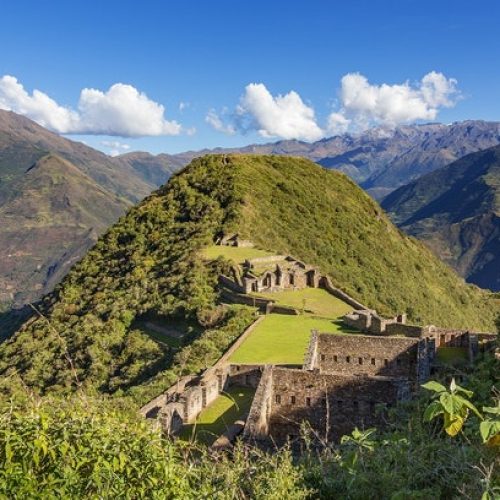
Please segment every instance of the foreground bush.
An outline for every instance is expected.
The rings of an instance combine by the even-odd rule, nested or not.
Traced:
[[[47,399],[38,405],[32,404],[27,408],[5,408],[0,420],[0,498],[156,498],[160,499],[177,498],[188,499],[193,498],[252,498],[299,499],[308,496],[301,467],[293,467],[290,454],[286,451],[273,456],[240,447],[232,456],[209,456],[207,450],[190,445],[180,446],[165,440],[146,422],[133,415],[126,407],[120,408],[114,403],[83,398],[65,402]]]

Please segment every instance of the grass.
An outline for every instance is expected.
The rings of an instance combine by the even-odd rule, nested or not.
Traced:
[[[285,291],[273,293],[260,293],[258,296],[276,301],[279,304],[293,307],[299,310],[303,310],[308,313],[326,318],[336,319],[350,312],[353,308],[341,300],[335,297],[323,289],[317,288],[305,288],[305,289],[294,291]]]
[[[346,328],[341,321],[307,315],[293,316],[274,314],[269,314],[261,322],[230,358],[230,362],[244,364],[293,364],[302,365],[304,356],[312,330],[315,329],[323,333],[355,333]]]
[[[236,247],[230,246],[212,245],[204,249],[202,254],[205,259],[210,260],[214,260],[221,256],[229,260],[231,260],[239,264],[243,263],[245,260],[273,255],[273,254],[267,251],[256,248]]]
[[[255,391],[254,389],[234,386],[229,388],[227,392],[220,394],[218,398],[211,404],[204,409],[198,416],[195,423],[184,426],[180,435],[180,439],[185,440],[195,439],[208,445],[212,444],[226,429],[238,419],[244,416],[249,411]]]
[[[202,330],[200,326],[195,324],[189,323],[183,320],[170,318],[172,319],[163,321],[158,319],[152,320],[136,320],[133,325],[133,328],[138,329],[145,333],[154,340],[160,343],[176,349],[180,348],[184,343],[184,338],[194,333],[198,334]]]
[[[468,361],[468,353],[466,348],[460,347],[441,347],[437,349],[436,358],[441,363],[451,365],[460,364],[464,362]]]

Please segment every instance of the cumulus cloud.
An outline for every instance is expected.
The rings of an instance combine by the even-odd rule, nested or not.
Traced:
[[[454,106],[460,97],[457,81],[438,72],[432,71],[425,75],[419,82],[412,84],[408,81],[398,84],[371,84],[365,76],[359,73],[347,73],[341,80],[338,108],[327,116],[324,126],[320,125],[316,118],[314,109],[305,103],[297,92],[293,91],[283,95],[273,96],[263,83],[252,83],[247,85],[234,112],[230,114],[225,109],[220,115],[212,108],[204,118],[214,129],[227,134],[244,133],[256,130],[262,137],[315,141],[327,135],[337,135],[349,132],[361,131],[374,126],[382,126],[388,129],[399,125],[425,120],[435,120],[440,110]]]
[[[273,96],[262,83],[251,83],[246,87],[237,110],[238,115],[250,117],[253,126],[262,137],[279,137],[285,139],[297,139],[312,141],[320,139],[324,134],[323,130],[319,127],[316,121],[314,109],[304,103],[298,93],[291,91],[284,95]]]
[[[236,127],[229,123],[225,123],[216,111],[215,109],[210,109],[205,118],[205,122],[212,126],[216,130],[223,133],[230,135],[234,135],[236,132]]]
[[[457,88],[457,81],[452,78],[447,78],[441,73],[433,71],[424,76],[416,85],[412,85],[407,81],[401,84],[385,84],[378,85],[370,84],[366,77],[358,73],[348,73],[341,79],[340,101],[341,109],[331,114],[329,119],[333,124],[338,123],[344,118],[359,128],[365,128],[375,125],[395,126],[401,124],[414,122],[420,120],[435,120],[441,107],[453,107],[460,95]]]
[[[110,148],[108,152],[110,156],[117,156],[129,150],[130,149],[130,145],[125,143],[122,143],[118,141],[101,141],[101,145],[107,147],[105,148]]]
[[[351,123],[351,120],[347,119],[342,113],[334,112],[329,115],[328,119],[327,128],[327,132],[332,135],[338,135],[343,134],[347,132]]]
[[[96,89],[86,88],[81,91],[77,111],[60,105],[46,94],[36,89],[30,94],[26,91],[21,83],[13,76],[5,75],[0,80],[0,109],[9,110],[27,116],[43,126],[60,133],[67,134],[91,134],[130,137],[170,135],[178,135],[182,130],[182,126],[175,121],[168,121],[164,116],[165,110],[164,106],[149,99],[146,95],[130,85],[119,83],[112,85],[106,92]]]
[[[6,75],[0,78],[0,109],[12,111],[29,117],[41,125],[55,131],[60,131],[72,129],[78,120],[78,113],[59,105],[47,95],[35,89],[31,95],[26,91],[14,76]]]

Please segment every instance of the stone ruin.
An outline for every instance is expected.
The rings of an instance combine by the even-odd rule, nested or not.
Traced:
[[[238,293],[246,294],[264,292],[274,292],[286,290],[297,290],[309,287],[315,288],[319,286],[321,276],[318,270],[312,266],[307,265],[300,261],[290,256],[278,255],[262,257],[246,260],[241,271],[235,271],[232,278],[226,276],[223,280],[224,284],[234,291]]]
[[[327,276],[322,276],[317,269],[289,256],[272,256],[246,261],[242,274],[236,269],[233,277],[221,276],[219,282],[241,300],[253,292],[274,291],[312,287],[322,287],[356,309],[343,317],[344,324],[363,333],[357,334],[327,334],[312,332],[302,367],[263,365],[236,365],[228,362],[230,356],[263,317],[251,325],[214,367],[207,370],[200,376],[186,376],[140,410],[146,418],[157,418],[164,432],[171,436],[177,435],[184,425],[194,422],[201,411],[231,386],[249,387],[256,390],[249,413],[233,424],[214,444],[216,448],[227,449],[237,436],[263,447],[280,446],[290,441],[299,443],[301,423],[305,421],[319,441],[335,441],[355,428],[383,427],[386,409],[409,399],[428,378],[432,368],[436,366],[435,357],[437,347],[450,346],[467,348],[470,362],[482,350],[493,344],[496,335],[426,326],[409,325],[405,314],[389,318],[384,318],[335,287]],[[239,246],[253,246],[233,235],[222,240],[220,244]]]
[[[421,326],[407,324],[407,319],[405,313],[391,318],[383,318],[379,316],[375,310],[363,309],[361,310],[356,310],[344,316],[343,320],[346,325],[368,334],[390,336],[401,336],[433,339],[436,349],[442,347],[461,347],[468,350],[468,357],[471,362],[478,353],[489,348],[496,337],[494,333],[472,332],[473,331],[437,327],[433,325]]]
[[[253,248],[254,246],[253,242],[240,238],[238,234],[229,234],[231,235],[224,236],[217,242],[219,245],[226,246],[231,246],[245,248]]]
[[[289,441],[300,440],[301,423],[306,420],[317,439],[323,442],[337,440],[343,435],[351,432],[354,427],[367,428],[372,426],[381,427],[384,422],[384,410],[408,399],[428,377],[435,351],[432,339],[381,337],[361,335],[335,335],[312,332],[304,365],[301,369],[273,366],[267,366],[264,370],[243,433],[243,438],[265,447],[280,446]]]

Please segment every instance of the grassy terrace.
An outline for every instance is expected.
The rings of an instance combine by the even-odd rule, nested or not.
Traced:
[[[182,320],[169,318],[168,320],[154,319],[156,320],[136,320],[132,327],[140,330],[145,333],[158,343],[163,344],[175,349],[179,348],[184,344],[183,339],[193,334],[197,334],[201,333],[202,329],[199,325],[192,323],[188,323]]]
[[[207,247],[203,250],[202,255],[206,260],[214,260],[221,256],[229,260],[231,260],[239,264],[243,263],[245,260],[273,255],[272,253],[260,249],[254,248],[235,247],[229,246],[212,245],[212,246]]]
[[[322,289],[306,288],[302,290],[259,294],[258,296],[271,299],[282,305],[294,307],[305,313],[298,316],[275,314],[268,315],[264,319],[236,351],[230,359],[232,363],[251,364],[302,364],[312,329],[315,329],[323,333],[356,333],[344,325],[340,319],[343,315],[352,310],[352,307]]]
[[[183,427],[180,438],[184,440],[188,440],[195,439],[209,445],[213,443],[226,429],[238,419],[248,413],[251,405],[254,393],[254,389],[239,387],[232,387],[225,393],[220,395],[213,403],[208,406],[199,414],[195,423]]]
[[[294,291],[285,291],[273,293],[263,293],[257,294],[257,296],[272,300],[279,304],[293,307],[308,314],[312,314],[316,316],[327,318],[336,319],[350,312],[353,308],[341,300],[335,297],[323,289],[317,288],[305,288],[305,289]]]
[[[271,314],[266,316],[252,333],[235,352],[230,359],[231,363],[248,364],[294,364],[301,365],[304,360],[304,356],[312,329],[315,329],[323,333],[355,333],[345,328],[341,321],[307,315],[294,316]]]

